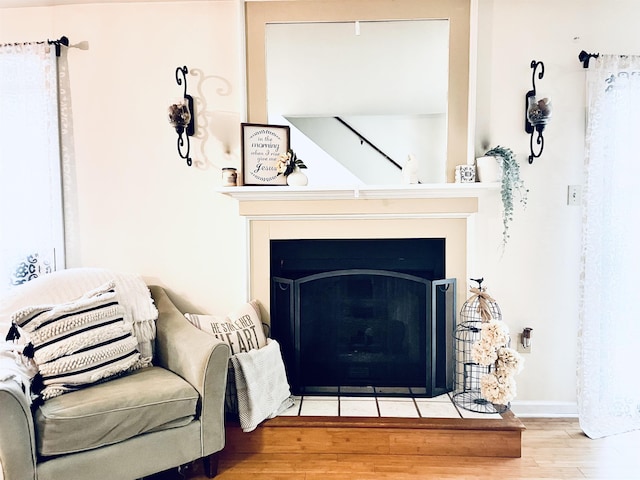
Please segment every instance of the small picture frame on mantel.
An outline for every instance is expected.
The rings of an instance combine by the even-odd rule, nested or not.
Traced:
[[[286,177],[278,174],[276,167],[278,157],[282,154],[286,154],[290,147],[290,126],[249,123],[241,123],[242,164],[243,168],[243,185],[261,186],[287,185]]]

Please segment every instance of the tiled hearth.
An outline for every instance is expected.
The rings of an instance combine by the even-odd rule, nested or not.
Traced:
[[[233,454],[273,454],[294,453],[315,454],[399,455],[406,459],[406,455],[429,456],[502,457],[521,457],[521,443],[524,426],[510,411],[499,414],[473,413],[457,407],[448,394],[433,398],[374,396],[314,396],[296,397],[295,405],[278,417],[266,420],[250,433],[243,432],[238,423],[228,422],[226,426],[227,442],[225,452]]]
[[[469,419],[492,419],[499,420],[503,417],[499,414],[487,414],[468,411],[455,405],[448,394],[432,398],[374,396],[295,396],[295,404],[280,415],[286,416],[347,417],[390,418],[430,418]]]

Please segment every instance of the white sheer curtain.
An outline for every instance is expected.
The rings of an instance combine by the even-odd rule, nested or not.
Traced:
[[[581,428],[589,437],[595,438],[640,428],[640,378],[637,373],[640,348],[640,306],[635,301],[640,294],[640,56],[601,55],[596,61],[592,60],[587,75],[587,96],[588,114],[586,139],[585,188],[583,199],[583,235],[578,378],[578,404]]]
[[[0,293],[14,285],[45,272],[64,267],[63,217],[61,192],[57,75],[55,49],[45,43],[0,45]]]

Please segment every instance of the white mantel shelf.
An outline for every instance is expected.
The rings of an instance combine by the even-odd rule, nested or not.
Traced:
[[[216,191],[240,201],[262,201],[275,200],[279,201],[355,199],[395,199],[450,198],[460,198],[479,197],[491,191],[499,190],[499,183],[456,183],[389,186],[356,186],[320,187],[306,186],[302,187],[284,186],[254,186],[220,187]]]

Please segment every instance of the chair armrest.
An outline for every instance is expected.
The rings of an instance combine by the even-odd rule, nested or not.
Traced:
[[[202,400],[200,413],[203,443],[203,456],[216,452],[224,446],[224,405],[230,349],[228,345],[191,325],[169,298],[162,287],[149,286],[159,313],[156,328],[156,346],[154,363],[170,370],[188,381],[199,393]]]
[[[35,437],[32,413],[26,395],[17,383],[11,380],[0,382],[0,478],[15,480],[35,480],[36,452]]]

